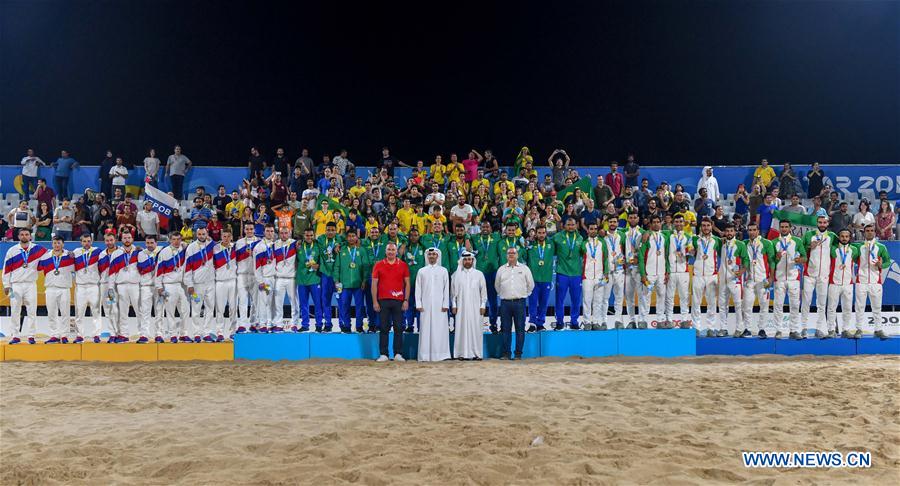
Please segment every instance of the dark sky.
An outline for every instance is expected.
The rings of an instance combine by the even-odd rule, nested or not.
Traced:
[[[246,163],[249,146],[260,145],[267,154],[284,145],[292,157],[305,145],[317,156],[347,146],[354,161],[368,166],[386,143],[401,160],[431,159],[435,153],[491,148],[507,163],[524,143],[542,158],[557,145],[568,149],[578,164],[604,163],[633,149],[644,163],[746,163],[764,156],[777,161],[869,163],[900,162],[900,1],[771,2],[551,2],[526,3],[461,2],[297,2],[289,7],[260,1],[229,7],[226,2],[0,0],[0,154],[4,163],[16,162],[26,147],[33,147],[46,159],[54,159],[60,148],[69,148],[82,163],[98,164],[107,146],[137,163],[146,147],[156,146],[165,156],[177,142],[196,163]]]

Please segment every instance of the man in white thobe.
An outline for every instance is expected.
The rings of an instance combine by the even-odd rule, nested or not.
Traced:
[[[482,318],[485,314],[487,298],[487,288],[483,273],[475,268],[475,257],[471,252],[465,251],[460,259],[457,270],[453,275],[451,286],[451,297],[452,309],[455,316],[455,332],[454,355],[457,359],[464,360],[468,359],[481,360],[483,355],[483,327]]]
[[[415,284],[415,297],[416,309],[420,314],[420,323],[418,357],[418,361],[440,361],[450,359],[448,310],[447,297],[449,293],[450,280],[448,271],[441,264],[441,253],[439,249],[433,247],[426,250],[426,266],[418,271]]]

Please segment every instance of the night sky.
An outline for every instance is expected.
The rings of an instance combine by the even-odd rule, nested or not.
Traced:
[[[521,145],[529,145],[541,161],[555,146],[565,147],[577,164],[606,163],[632,150],[646,164],[747,164],[764,157],[777,162],[890,163],[900,159],[900,1],[811,2],[538,2],[534,3],[390,2],[305,2],[283,7],[260,1],[228,7],[225,2],[0,0],[0,161],[17,164],[25,148],[34,147],[45,160],[54,160],[60,148],[68,148],[82,164],[98,164],[107,147],[137,164],[151,145],[167,156],[176,142],[198,164],[245,164],[250,145],[259,145],[266,155],[283,145],[294,158],[304,145],[318,158],[346,146],[356,164],[371,165],[385,144],[403,161],[431,160],[435,154],[491,148],[508,164]]]

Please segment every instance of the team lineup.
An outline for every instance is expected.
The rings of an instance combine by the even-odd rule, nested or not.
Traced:
[[[244,237],[236,240],[227,228],[216,243],[201,227],[190,244],[184,245],[178,233],[171,234],[167,247],[160,247],[154,237],[146,237],[145,248],[137,248],[130,233],[104,235],[103,247],[95,248],[91,236],[82,235],[80,249],[65,251],[62,239],[54,237],[51,249],[32,243],[30,229],[19,231],[19,243],[6,253],[2,284],[10,300],[13,331],[9,344],[35,341],[35,319],[27,319],[19,326],[23,306],[29,316],[37,316],[37,274],[43,274],[51,333],[47,343],[69,343],[70,295],[73,283],[76,332],[72,342],[101,342],[101,311],[109,323],[109,343],[129,342],[125,324],[131,309],[138,318],[137,342],[221,342],[237,333],[306,332],[332,332],[334,294],[340,332],[375,332],[380,328],[378,298],[372,280],[374,266],[388,256],[398,259],[409,268],[409,284],[402,292],[402,324],[393,331],[417,332],[423,315],[433,313],[416,293],[417,273],[429,265],[428,257],[447,270],[450,281],[441,299],[427,301],[452,320],[450,288],[457,272],[472,266],[482,274],[486,289],[481,322],[497,333],[499,269],[521,262],[530,270],[534,286],[527,291],[528,331],[545,331],[551,287],[555,284],[555,329],[646,329],[650,324],[651,295],[655,295],[657,328],[695,328],[699,337],[768,337],[767,329],[774,330],[774,338],[805,339],[807,329],[815,329],[816,338],[860,337],[866,302],[870,303],[877,337],[886,338],[881,319],[882,271],[892,263],[884,245],[875,240],[875,227],[865,227],[865,241],[850,244],[850,231],[829,232],[827,216],[818,217],[818,227],[799,238],[791,235],[791,222],[780,221],[778,238],[763,239],[756,224],[749,224],[747,241],[736,240],[734,227],[726,226],[724,239],[712,235],[712,221],[702,220],[699,235],[686,234],[684,217],[676,214],[671,231],[661,231],[661,218],[651,215],[648,229],[641,229],[637,213],[630,213],[623,229],[615,216],[589,225],[585,239],[570,219],[562,231],[548,239],[546,228],[538,227],[532,245],[516,235],[517,224],[507,225],[503,234],[492,233],[490,223],[482,223],[480,234],[468,235],[460,224],[448,235],[439,220],[433,223],[430,233],[420,235],[415,227],[404,235],[392,223],[382,235],[376,226],[365,239],[352,229],[338,235],[335,223],[328,223],[324,234],[317,237],[310,227],[300,242],[291,238],[290,229],[265,226],[262,238],[255,236],[253,223],[244,225]],[[290,316],[282,316],[285,299],[289,302]],[[565,313],[566,296],[574,305]],[[813,294],[817,303],[815,312],[810,312]],[[774,291],[774,305],[770,308],[769,291]],[[790,309],[784,322],[785,301]]]

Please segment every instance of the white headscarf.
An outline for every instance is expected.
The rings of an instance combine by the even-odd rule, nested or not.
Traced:
[[[431,247],[425,250],[425,267],[437,267],[441,266],[442,257],[442,253],[440,249],[436,247]],[[436,252],[438,257],[435,264],[430,264],[428,261],[428,254],[432,252]]]
[[[458,264],[457,271],[464,270],[463,263],[463,259],[469,257],[473,259],[473,269],[477,263],[475,256],[472,252],[467,251],[463,251],[459,259],[458,260]]]

